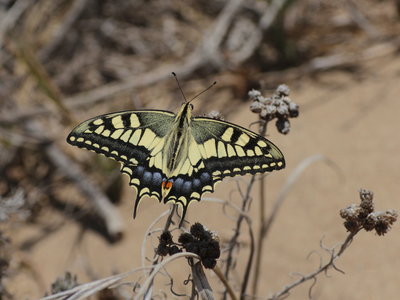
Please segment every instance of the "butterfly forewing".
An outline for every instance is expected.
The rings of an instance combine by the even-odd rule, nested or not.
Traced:
[[[194,139],[200,150],[205,168],[210,171],[213,177],[214,181],[218,181],[227,176],[232,176],[248,174],[254,174],[285,168],[285,161],[282,153],[272,142],[257,134],[237,125],[228,122],[212,119],[199,117],[192,120],[192,132]]]
[[[103,115],[86,121],[77,126],[70,134],[67,139],[70,144],[100,153],[112,158],[122,163],[121,171],[129,175],[130,179],[130,185],[134,186],[137,190],[137,200],[135,206],[136,208],[140,199],[145,196],[153,196],[161,201],[161,183],[165,175],[162,171],[163,159],[162,153],[164,148],[164,138],[170,131],[175,115],[169,112],[152,110],[145,111],[127,111]]]

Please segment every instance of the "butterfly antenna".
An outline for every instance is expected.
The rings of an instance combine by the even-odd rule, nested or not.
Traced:
[[[207,91],[215,85],[216,85],[217,82],[215,80],[211,85],[201,92],[196,95],[190,100],[187,102],[191,102],[192,101],[199,96]]]
[[[180,85],[179,81],[175,72],[172,72],[172,74],[174,77],[176,81],[180,91],[186,103],[187,102],[188,102]]]

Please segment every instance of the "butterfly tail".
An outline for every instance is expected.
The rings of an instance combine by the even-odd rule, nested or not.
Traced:
[[[179,227],[180,229],[184,221],[187,211],[188,206],[186,205],[182,205],[182,214],[181,219],[179,225]]]
[[[134,220],[136,218],[137,210],[140,200],[139,193],[137,193],[137,194],[134,206],[133,216]]]

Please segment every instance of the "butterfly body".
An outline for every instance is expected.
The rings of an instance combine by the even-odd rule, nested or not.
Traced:
[[[88,120],[77,126],[68,136],[67,142],[78,147],[88,149],[107,156],[121,162],[121,172],[126,173],[130,178],[130,185],[136,188],[137,194],[134,209],[135,218],[139,201],[145,196],[154,197],[165,203],[171,201],[182,204],[183,210],[183,218],[190,202],[194,200],[200,201],[202,195],[206,192],[213,192],[215,184],[227,176],[261,173],[284,168],[285,164],[283,155],[277,147],[265,138],[240,126],[224,121],[203,117],[192,117],[191,113],[193,108],[191,103],[185,102],[176,115],[171,112],[158,110],[124,111],[102,115]]]

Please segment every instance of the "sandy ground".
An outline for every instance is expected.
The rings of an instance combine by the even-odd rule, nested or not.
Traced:
[[[271,174],[267,179],[267,196],[269,205],[275,200],[285,181],[300,162],[313,155],[323,154],[337,165],[339,172],[322,161],[317,162],[308,168],[291,190],[266,241],[259,296],[265,297],[298,278],[293,272],[307,273],[318,268],[320,257],[316,254],[307,256],[315,250],[327,261],[328,257],[320,248],[320,239],[329,247],[344,241],[347,234],[338,211],[350,204],[359,202],[358,189],[363,188],[372,190],[375,194],[376,210],[399,209],[400,125],[399,118],[400,58],[388,57],[366,63],[362,78],[344,72],[334,71],[320,74],[315,78],[290,83],[292,99],[300,105],[301,113],[298,119],[292,120],[292,130],[288,136],[279,135],[272,125],[269,129],[269,138],[283,150],[288,164],[285,170]],[[82,233],[78,224],[70,221],[55,233],[49,235],[29,251],[14,253],[13,264],[23,261],[27,269],[5,283],[17,299],[35,299],[45,294],[56,277],[63,275],[66,270],[77,274],[80,283],[140,267],[140,251],[145,230],[156,216],[168,208],[154,200],[142,201],[137,219],[132,222],[133,191],[127,187],[123,203],[118,207],[126,225],[125,237],[121,242],[111,245],[97,234],[89,231]],[[313,299],[397,299],[400,293],[399,224],[395,224],[393,230],[381,238],[372,232],[361,232],[336,264],[345,274],[330,270],[327,277],[321,274],[313,290]],[[200,221],[216,232],[223,241],[230,236],[234,223],[223,215],[220,204],[204,202],[191,205],[188,216],[190,222]],[[9,232],[14,243],[18,244],[39,233],[39,227],[34,225],[20,227],[16,226]],[[247,103],[242,105],[225,119],[245,126],[254,121],[256,116],[249,111]],[[229,192],[236,186],[233,181],[227,180],[218,185],[214,197],[229,200]],[[59,212],[49,209],[42,219],[45,224],[57,223],[64,218]],[[307,299],[310,281],[293,291],[290,299]],[[236,274],[240,279],[242,266],[248,250],[245,242],[239,256]],[[251,209],[253,220],[257,226],[257,187],[254,191],[255,200]],[[186,265],[185,261],[173,264],[170,271],[179,270],[182,274],[182,265]],[[241,241],[247,241],[246,230]],[[219,287],[212,279],[214,288],[218,291]],[[210,278],[214,277],[211,272],[207,272]]]

